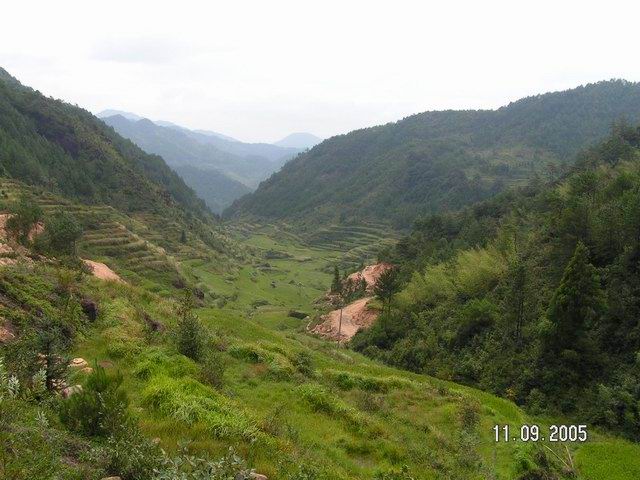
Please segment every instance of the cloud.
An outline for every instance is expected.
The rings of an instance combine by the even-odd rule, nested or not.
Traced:
[[[91,51],[90,56],[94,60],[124,63],[157,64],[162,64],[173,63],[182,59],[191,53],[189,48],[182,44],[165,39],[151,38],[110,38],[101,40],[95,43]]]

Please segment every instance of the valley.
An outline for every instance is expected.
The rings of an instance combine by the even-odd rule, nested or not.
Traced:
[[[282,146],[246,144],[215,134],[118,115],[99,120],[82,108],[44,96],[0,71],[0,478],[69,480],[442,480],[628,480],[640,478],[640,242],[640,127],[616,119],[619,114],[640,112],[638,83],[611,81],[521,100],[497,110],[427,112],[394,123],[333,137],[298,155],[248,195],[234,202],[221,217],[180,171],[201,147],[210,161],[233,167],[235,177],[256,187],[265,161],[281,161]],[[116,123],[166,147],[161,157],[137,137],[135,143],[120,136]],[[552,428],[568,431],[587,428],[587,438],[551,438]],[[249,158],[256,148],[274,153],[272,160]],[[199,179],[218,196],[224,192],[211,178]],[[209,146],[232,143],[235,153]],[[286,141],[316,141],[304,134]],[[531,439],[531,426],[544,435]]]

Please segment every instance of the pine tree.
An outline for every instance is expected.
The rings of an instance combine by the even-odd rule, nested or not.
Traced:
[[[334,277],[331,286],[331,293],[340,294],[342,291],[342,283],[339,272],[338,266],[334,266]]]
[[[589,255],[587,247],[580,241],[576,247],[573,256],[565,270],[562,280],[551,301],[547,315],[553,326],[552,332],[547,342],[548,346],[557,352],[566,349],[574,350],[580,345],[583,334],[595,322],[602,310],[603,304],[603,296],[600,285],[600,280],[595,268],[589,261]]]
[[[390,268],[383,272],[375,283],[374,290],[375,296],[382,301],[383,305],[387,307],[387,311],[390,312],[392,300],[399,288],[396,269]]]

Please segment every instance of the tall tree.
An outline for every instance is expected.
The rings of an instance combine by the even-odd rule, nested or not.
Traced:
[[[570,261],[565,270],[562,279],[551,300],[547,313],[547,317],[551,324],[543,339],[544,352],[541,358],[545,388],[551,391],[559,389],[563,391],[574,389],[594,376],[601,361],[596,343],[593,337],[594,328],[603,311],[604,299],[599,277],[595,268],[589,261],[589,251],[583,243],[579,242]]]
[[[335,266],[334,267],[334,277],[331,286],[331,292],[336,294],[340,294],[342,291],[342,282],[340,276],[339,270],[337,265]]]
[[[398,280],[397,271],[395,268],[389,268],[381,274],[374,286],[374,295],[381,300],[383,304],[387,309],[388,314],[391,308],[391,303],[399,288],[399,284]]]

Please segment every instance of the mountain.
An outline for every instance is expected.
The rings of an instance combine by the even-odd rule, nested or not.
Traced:
[[[110,205],[125,212],[150,212],[187,211],[206,217],[209,213],[204,204],[176,173],[172,171],[160,156],[147,154],[128,140],[124,139],[87,111],[63,102],[46,97],[40,93],[22,85],[3,70],[0,79],[0,174],[33,185],[39,185],[59,194],[89,203]]]
[[[244,184],[235,180],[215,169],[200,168],[192,165],[178,165],[173,167],[176,172],[206,203],[209,208],[216,213],[220,213],[236,199],[253,191]]]
[[[153,122],[147,119],[130,120],[121,115],[103,117],[103,121],[121,135],[129,139],[148,152],[162,156],[184,179],[191,186],[213,211],[220,213],[236,199],[256,188],[259,183],[277,170],[299,151],[266,144],[249,144],[227,139],[211,132],[201,133],[184,128],[168,122]]]
[[[618,80],[587,85],[571,90],[528,97],[496,110],[442,111],[421,113],[390,124],[355,131],[326,140],[287,164],[282,170],[260,185],[256,192],[237,201],[225,213],[230,216],[248,216],[295,221],[312,225],[320,223],[358,223],[383,220],[405,228],[421,215],[456,209],[491,196],[511,185],[519,185],[533,177],[554,175],[568,164],[578,150],[604,137],[613,122],[623,117],[633,121],[640,120],[640,84]]]
[[[119,110],[111,109],[107,109],[95,114],[99,118],[104,118],[119,115],[129,120],[135,121],[140,120],[143,118],[133,113]]]
[[[322,142],[322,139],[312,134],[304,132],[300,132],[296,133],[293,133],[278,141],[273,144],[283,147],[300,149],[302,150],[311,148],[321,142]]]

